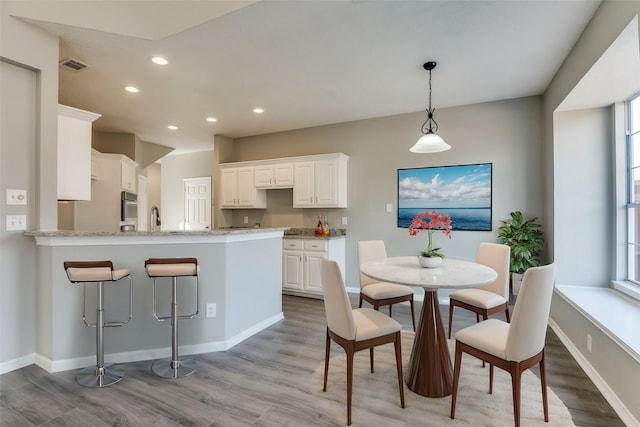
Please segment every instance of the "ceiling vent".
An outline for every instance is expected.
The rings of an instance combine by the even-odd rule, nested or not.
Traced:
[[[64,67],[69,70],[76,72],[88,67],[88,65],[81,62],[75,59],[71,58],[67,58],[59,62],[60,66]]]

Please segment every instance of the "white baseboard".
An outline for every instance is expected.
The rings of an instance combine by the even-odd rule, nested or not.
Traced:
[[[574,358],[579,365],[593,382],[624,423],[629,426],[635,426],[640,425],[640,420],[637,420],[597,371],[582,354],[569,338],[555,322],[550,317],[549,325]]]
[[[32,354],[0,364],[0,375],[35,363],[38,366],[51,373],[82,368],[96,364],[96,355],[60,360],[53,360],[37,354]],[[191,355],[222,351],[228,350],[234,346],[283,319],[285,315],[281,312],[223,341],[217,341],[192,345],[179,346],[179,355]],[[171,347],[105,354],[104,360],[108,363],[124,363],[158,359],[171,356]]]
[[[36,358],[36,354],[34,353],[15,359],[5,362],[0,363],[0,375],[5,373],[10,372],[35,363]]]

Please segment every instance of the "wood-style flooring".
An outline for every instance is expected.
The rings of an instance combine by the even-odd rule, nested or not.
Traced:
[[[152,361],[122,364],[127,374],[123,381],[105,389],[90,389],[79,386],[75,381],[76,370],[50,374],[35,365],[29,366],[0,376],[0,426],[152,426],[157,427],[183,425],[194,426],[335,426],[314,404],[314,399],[308,388],[309,378],[318,364],[323,360],[326,323],[322,301],[283,295],[284,320],[255,335],[227,351],[191,356],[197,363],[197,372],[190,377],[173,380],[159,378],[151,372]],[[576,425],[587,427],[624,427],[623,423],[551,330],[548,330],[546,347],[548,384],[568,407]],[[464,310],[456,309],[454,316],[454,331],[475,321],[475,316]],[[412,329],[408,306],[394,306],[393,315],[408,330]],[[333,345],[335,355],[342,350]],[[183,321],[180,327],[188,327],[188,321]],[[422,308],[417,302],[417,313]],[[355,297],[351,305],[356,306]]]

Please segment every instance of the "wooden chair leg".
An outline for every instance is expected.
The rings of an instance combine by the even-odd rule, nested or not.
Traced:
[[[374,347],[370,347],[369,349],[370,357],[370,372],[373,373],[374,373]]]
[[[454,367],[454,371],[452,391],[451,409],[450,416],[451,419],[455,419],[455,413],[457,397],[458,386],[461,366],[462,351],[456,342],[455,352]]]
[[[451,339],[452,326],[453,310],[454,306],[452,302],[450,300],[449,309],[449,315],[448,334],[448,338]]]
[[[545,362],[544,349],[543,351],[542,358],[539,364],[540,375],[541,379],[542,395],[543,402],[544,418],[545,422],[549,422],[548,407],[547,391],[546,380],[546,371]]]
[[[359,306],[357,307],[361,308],[362,306],[363,301],[362,296],[363,295],[360,295],[359,300]]]
[[[414,333],[416,330],[415,318],[414,311],[414,304],[413,295],[412,298],[410,300],[410,304],[411,314],[413,329]]]
[[[329,329],[327,328],[326,336],[325,355],[325,364],[324,375],[323,392],[326,392],[327,383],[328,375],[329,360],[330,352],[330,345],[331,339],[329,333]]]
[[[347,426],[351,425],[351,415],[352,399],[353,377],[354,351],[353,346],[349,346],[349,348],[345,349],[347,354],[347,416]]]
[[[392,304],[389,304],[389,317],[392,317]]]
[[[490,363],[490,367],[489,386],[489,394],[492,394],[493,390],[494,369],[494,366],[491,364]]]
[[[508,307],[505,310],[505,314],[507,323],[510,323],[510,315]]]
[[[520,427],[520,411],[521,389],[521,374],[522,374],[519,362],[510,362],[510,371],[512,382],[513,407],[514,419],[514,427]]]
[[[401,408],[405,408],[404,397],[403,382],[402,365],[401,342],[401,336],[400,332],[396,332],[396,338],[394,342],[398,378],[399,392],[400,394]]]

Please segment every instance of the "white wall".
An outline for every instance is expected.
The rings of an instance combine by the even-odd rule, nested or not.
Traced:
[[[527,216],[541,217],[543,213],[541,147],[541,100],[538,96],[437,110],[436,117],[440,126],[439,134],[454,148],[446,152],[434,154],[413,154],[408,151],[420,135],[420,126],[424,119],[424,113],[406,114],[237,139],[233,143],[233,161],[238,161],[335,152],[342,152],[350,156],[348,171],[348,209],[280,209],[279,215],[290,220],[296,215],[300,220],[291,226],[315,227],[318,215],[327,213],[333,228],[347,228],[346,255],[346,286],[358,287],[358,271],[356,259],[356,245],[359,240],[384,239],[390,256],[414,254],[426,244],[426,236],[410,237],[405,229],[398,229],[396,223],[397,193],[397,170],[401,168],[493,162],[493,215],[491,232],[458,231],[453,233],[452,241],[436,234],[437,243],[442,246],[447,256],[466,259],[475,259],[478,243],[485,241],[496,241],[500,220],[509,218],[509,211],[520,210]],[[283,193],[268,198],[268,209],[264,211],[238,210],[233,222],[236,226],[243,215],[250,215],[250,224],[260,217],[270,219],[272,198],[281,204],[287,195]],[[385,203],[393,203],[394,213],[385,212]],[[342,216],[348,216],[348,226],[340,225]]]
[[[0,373],[32,363],[36,350],[34,342],[35,325],[39,320],[36,304],[39,298],[37,272],[34,267],[35,249],[33,238],[5,230],[4,219],[5,214],[26,214],[29,229],[53,230],[57,228],[57,163],[51,160],[57,158],[58,39],[28,24],[8,16],[5,6],[0,4],[0,59],[2,63],[0,102],[2,106],[0,147],[1,151],[0,202],[0,217],[2,221],[0,232]],[[7,206],[4,195],[9,188],[28,190],[28,206]],[[26,98],[34,101],[25,104]]]
[[[161,161],[161,202],[160,211],[162,223],[161,230],[176,230],[183,229],[184,213],[184,200],[183,179],[187,178],[208,177],[212,177],[212,189],[213,187],[213,166],[214,158],[213,151],[205,151],[201,152],[178,155],[173,155],[165,156]]]

